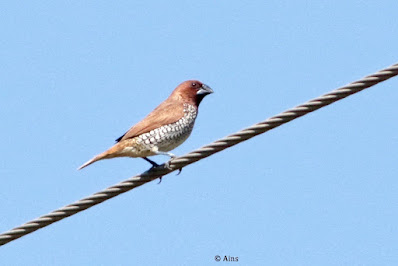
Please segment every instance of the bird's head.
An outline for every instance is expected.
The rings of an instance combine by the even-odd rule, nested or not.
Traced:
[[[171,96],[175,99],[181,100],[184,102],[190,103],[198,107],[200,103],[206,95],[213,93],[213,90],[208,86],[196,80],[189,80],[180,84],[173,92]]]

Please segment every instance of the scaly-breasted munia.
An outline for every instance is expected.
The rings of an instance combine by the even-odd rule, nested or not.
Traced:
[[[116,144],[106,151],[98,155],[78,168],[81,169],[99,160],[120,157],[131,157],[135,158],[140,157],[151,163],[154,167],[158,165],[154,162],[146,157],[161,154],[173,157],[175,156],[169,152],[184,142],[189,136],[193,128],[198,112],[198,107],[203,98],[207,95],[213,93],[212,89],[208,86],[196,80],[190,80],[182,83],[172,92],[170,96],[141,121],[132,127],[123,135],[116,140]]]

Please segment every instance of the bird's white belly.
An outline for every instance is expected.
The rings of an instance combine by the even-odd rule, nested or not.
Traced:
[[[170,139],[166,139],[160,142],[155,146],[157,146],[159,151],[163,151],[166,152],[170,151],[174,149],[183,143],[189,136],[192,131],[192,129],[187,132],[185,132],[182,134],[178,136],[171,137]]]
[[[167,152],[172,150],[180,145],[188,138],[192,131],[197,114],[196,108],[190,105],[186,105],[184,109],[184,115],[181,119],[174,123],[162,126],[149,132],[142,134],[137,137],[137,143],[141,144],[143,150],[147,150],[149,153],[155,147],[159,151]],[[148,154],[144,156],[155,155],[153,154]]]

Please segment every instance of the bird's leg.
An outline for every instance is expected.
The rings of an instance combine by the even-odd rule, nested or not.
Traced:
[[[151,169],[158,166],[160,165],[158,164],[152,160],[150,160],[150,159],[146,157],[142,157],[143,159],[152,164],[152,165]],[[157,184],[160,184],[162,180],[162,176],[159,177],[159,183]]]
[[[160,165],[158,164],[152,160],[150,160],[150,159],[146,157],[141,157],[152,165],[152,169],[154,167],[156,167]]]
[[[156,151],[157,152],[153,152],[157,155],[166,155],[170,157],[171,158],[173,158],[178,157],[172,153],[168,152]]]
[[[155,154],[160,155],[166,155],[170,157],[172,159],[178,157],[172,153],[168,152],[156,151],[154,151]],[[168,169],[170,169],[169,162],[166,162],[165,165]],[[176,174],[179,175],[181,173],[182,169],[181,167],[179,170],[178,168],[179,172]]]

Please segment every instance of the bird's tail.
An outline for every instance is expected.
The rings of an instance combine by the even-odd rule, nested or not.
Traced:
[[[106,151],[96,156],[79,167],[78,170],[80,170],[86,167],[91,164],[100,160],[109,158],[109,151]]]

